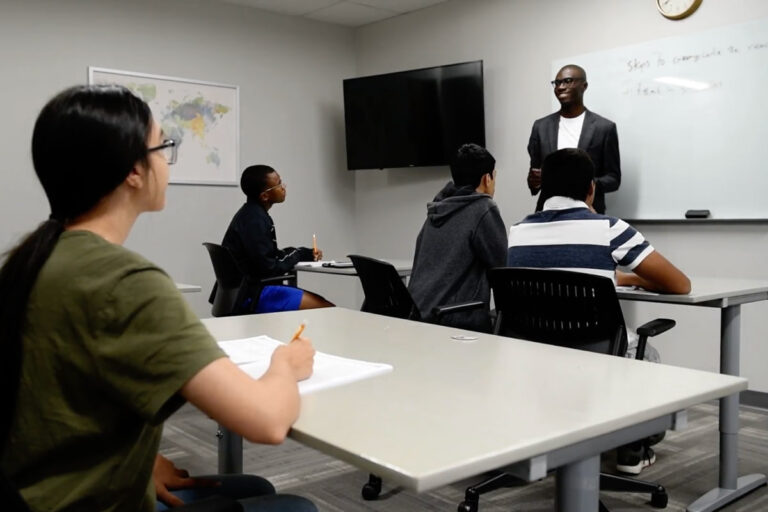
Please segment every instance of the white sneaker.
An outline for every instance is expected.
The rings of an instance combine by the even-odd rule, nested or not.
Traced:
[[[656,459],[655,452],[649,447],[642,447],[638,450],[633,450],[627,447],[619,447],[617,455],[617,462],[616,469],[620,472],[635,475],[639,475],[643,469],[655,463]]]

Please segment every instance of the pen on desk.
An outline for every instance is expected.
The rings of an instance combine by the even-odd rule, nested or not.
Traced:
[[[306,326],[306,321],[303,321],[297,329],[291,339],[290,342],[292,342],[296,340],[300,337],[304,330]]]

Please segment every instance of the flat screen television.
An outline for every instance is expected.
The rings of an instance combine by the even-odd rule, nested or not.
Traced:
[[[357,78],[343,80],[346,138],[347,166],[349,170],[447,165],[459,146],[465,143],[485,144],[483,77],[483,60]]]

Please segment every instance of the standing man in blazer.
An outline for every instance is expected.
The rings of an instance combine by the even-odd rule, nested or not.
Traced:
[[[570,64],[560,69],[552,83],[555,95],[561,105],[560,111],[539,119],[534,122],[527,149],[530,157],[530,167],[527,180],[532,196],[538,194],[541,187],[541,164],[547,155],[560,149],[577,147],[586,151],[592,159],[596,170],[595,175],[596,190],[593,207],[596,212],[603,214],[606,208],[605,193],[615,191],[619,188],[621,176],[617,129],[615,123],[586,109],[582,98],[588,86],[586,71],[579,66]],[[541,210],[546,197],[540,196],[535,210]]]

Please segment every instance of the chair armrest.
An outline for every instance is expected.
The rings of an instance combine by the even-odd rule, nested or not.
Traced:
[[[639,337],[635,359],[640,360],[644,358],[648,337],[653,337],[670,329],[676,325],[675,321],[671,319],[665,319],[659,318],[646,323],[636,329]]]
[[[264,278],[259,280],[259,283],[263,285],[277,284],[281,284],[288,281],[291,286],[296,286],[296,273],[286,273],[286,274]]]
[[[485,307],[485,302],[481,301],[472,301],[468,302],[440,306],[433,308],[432,312],[435,317],[439,318],[447,314],[477,309]]]
[[[667,331],[676,325],[676,320],[659,318],[648,322],[637,328],[636,332],[639,336],[652,337]]]

